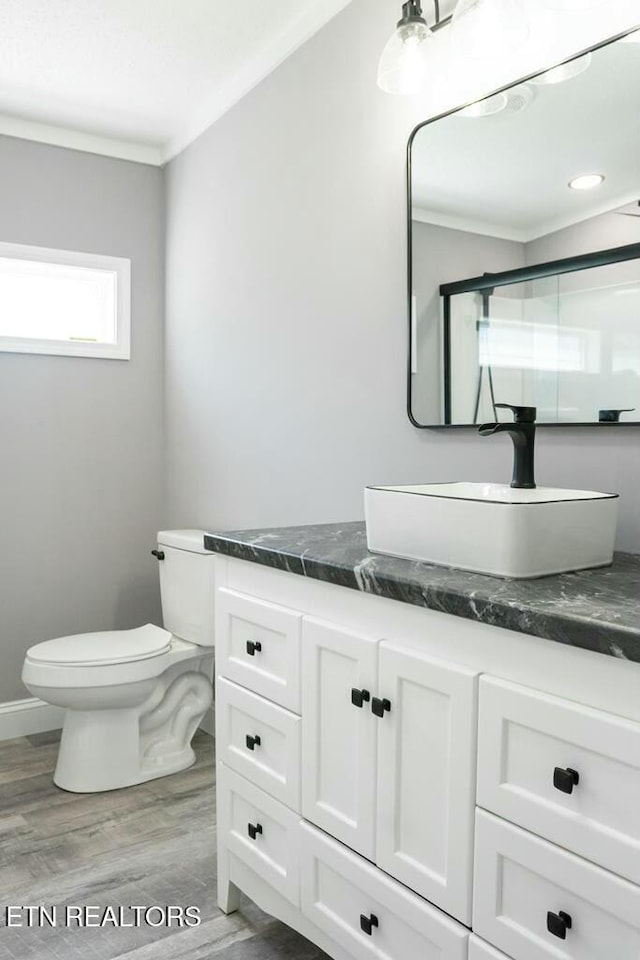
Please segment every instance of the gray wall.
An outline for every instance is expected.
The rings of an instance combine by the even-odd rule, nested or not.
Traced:
[[[132,627],[153,620],[160,622],[156,563],[148,555],[161,519],[162,496],[163,282],[164,226],[163,172],[155,168],[4,137],[0,139],[0,240],[127,257],[132,259],[132,358],[129,362],[0,353],[0,509],[2,541],[0,552],[0,702],[28,696],[19,679],[24,653],[34,642],[76,632]]]
[[[525,245],[526,264],[533,264],[574,255],[578,255],[640,242],[640,217],[627,216],[613,211],[589,219],[531,241]],[[633,261],[629,265],[629,279],[636,279],[638,274],[637,262]]]
[[[443,412],[442,361],[443,351],[441,339],[442,325],[442,302],[439,291],[441,284],[481,275],[485,272],[498,272],[525,266],[524,249],[521,243],[439,226],[419,221],[412,221],[413,293],[416,299],[417,347],[417,371],[412,377],[412,414],[420,424],[436,424],[442,422]],[[465,391],[458,380],[452,392],[455,399],[453,422],[471,422],[477,384],[477,352],[470,372]],[[456,413],[462,409],[468,419],[460,420]],[[452,330],[455,336],[455,321]],[[452,344],[452,353],[457,352]]]
[[[406,139],[413,125],[427,115],[423,105],[382,94],[375,86],[375,66],[394,16],[388,0],[356,0],[176,159],[168,169],[167,442],[170,523],[222,528],[360,519],[364,484],[453,479],[504,479],[510,476],[511,448],[507,437],[484,441],[472,433],[418,431],[409,424],[405,411],[406,241],[404,167]],[[538,458],[539,483],[618,490],[623,494],[619,546],[640,549],[637,479],[640,467],[637,429],[606,434],[587,429],[540,431]]]

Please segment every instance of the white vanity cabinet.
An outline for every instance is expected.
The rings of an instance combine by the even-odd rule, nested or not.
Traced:
[[[640,960],[640,666],[241,561],[217,557],[216,716],[218,797],[218,897],[225,913],[237,908],[239,891],[341,960]]]
[[[476,671],[438,661],[379,638],[348,632],[313,618],[302,619],[302,815],[462,922],[470,922],[473,816],[475,801]]]

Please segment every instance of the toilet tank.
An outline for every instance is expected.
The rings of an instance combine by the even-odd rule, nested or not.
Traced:
[[[215,554],[205,550],[203,544],[204,532],[199,530],[160,531],[157,536],[158,550],[164,554],[164,559],[159,560],[160,584],[164,627],[179,638],[204,647],[213,647],[215,643],[214,632],[214,564]]]

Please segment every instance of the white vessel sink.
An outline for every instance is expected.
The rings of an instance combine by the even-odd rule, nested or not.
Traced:
[[[366,487],[365,492],[365,513],[368,549],[373,552],[509,578],[533,578],[558,573],[608,565],[612,562],[616,529],[618,494],[548,488],[513,489],[508,485],[460,482],[406,486]]]

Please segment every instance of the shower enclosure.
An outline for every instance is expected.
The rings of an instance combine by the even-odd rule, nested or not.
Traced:
[[[447,424],[474,424],[506,418],[504,413],[494,406],[500,402],[537,407],[539,422],[569,424],[624,421],[627,412],[640,406],[640,243],[440,285],[442,308],[442,423]],[[638,411],[629,420],[640,419]]]

